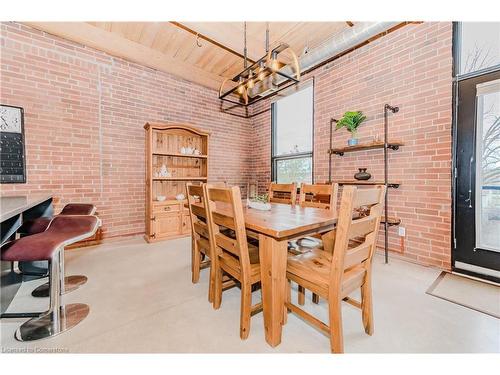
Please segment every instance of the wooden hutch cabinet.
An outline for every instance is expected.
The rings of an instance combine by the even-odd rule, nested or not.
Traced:
[[[206,182],[208,177],[208,148],[209,134],[188,125],[176,124],[146,123],[146,183],[146,230],[145,239],[149,242],[186,236],[191,234],[189,211],[183,206],[186,202],[186,182],[201,183]]]

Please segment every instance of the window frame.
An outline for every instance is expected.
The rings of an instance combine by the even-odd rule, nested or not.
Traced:
[[[283,96],[288,96],[294,94],[311,86],[312,88],[312,146],[310,152],[303,152],[295,154],[275,155],[276,136],[277,116],[277,110],[276,105],[279,99],[275,100],[271,103],[271,181],[277,182],[277,165],[278,161],[299,159],[307,157],[311,157],[311,183],[314,183],[314,154],[315,116],[315,95],[314,78],[298,84],[291,89],[285,91]],[[299,190],[301,186],[297,186]]]
[[[458,81],[470,78],[476,77],[500,70],[500,63],[487,68],[485,68],[475,71],[462,74],[460,73],[461,65],[462,36],[462,22],[456,22],[458,21],[452,23],[452,55],[453,59],[452,68],[452,73],[454,81]]]

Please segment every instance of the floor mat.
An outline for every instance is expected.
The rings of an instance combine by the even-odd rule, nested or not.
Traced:
[[[492,284],[475,280],[446,272],[442,272],[429,288],[426,293],[428,294],[463,306],[495,317],[500,319],[500,287]]]

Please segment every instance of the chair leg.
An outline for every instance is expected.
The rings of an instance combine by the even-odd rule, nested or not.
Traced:
[[[222,277],[223,279],[222,269],[217,265],[219,264],[214,263],[215,269],[214,274],[215,272],[214,289],[214,294],[213,305],[214,309],[219,309],[221,304],[222,296]]]
[[[215,276],[216,268],[215,261],[211,260],[209,272],[209,284],[208,301],[212,303],[214,302],[215,286]]]
[[[305,303],[305,288],[303,286],[299,285],[298,286],[298,304],[300,305],[304,305]]]
[[[335,297],[329,299],[329,311],[330,341],[331,349],[332,353],[343,353],[343,337],[342,322],[341,303],[341,299]]]
[[[362,318],[363,324],[365,331],[368,335],[372,335],[374,330],[373,323],[373,313],[372,298],[371,281],[368,276],[366,280],[361,289],[361,300]]]
[[[291,281],[289,280],[287,280],[285,296],[285,302],[287,303],[291,303]],[[288,311],[289,311],[287,307],[285,306],[283,310],[284,312],[282,324],[285,325],[287,322]]]
[[[198,283],[199,279],[200,273],[201,255],[196,246],[193,245],[192,250],[192,283]]]
[[[320,296],[314,293],[312,295],[312,302],[316,304],[319,304]]]
[[[252,302],[251,285],[245,282],[241,282],[241,298],[240,321],[240,338],[244,339],[248,338],[250,329],[251,311]]]

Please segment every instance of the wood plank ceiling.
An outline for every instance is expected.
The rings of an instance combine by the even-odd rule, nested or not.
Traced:
[[[65,22],[25,22],[30,26],[56,35],[150,67],[171,73],[193,82],[216,89],[225,78],[231,78],[243,69],[243,59],[238,54],[243,55],[243,22]],[[305,48],[313,49],[329,38],[349,27],[346,22],[269,22],[271,48],[281,42],[288,43],[299,57],[303,54]],[[247,22],[247,46],[249,59],[256,60],[265,55],[265,22]]]

